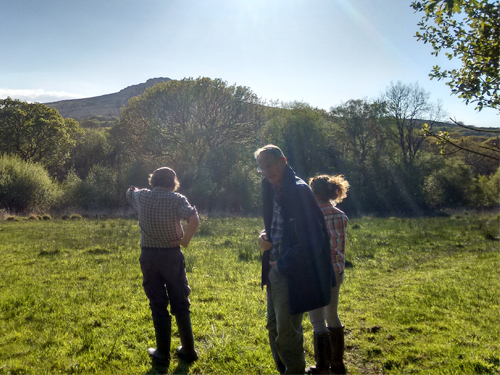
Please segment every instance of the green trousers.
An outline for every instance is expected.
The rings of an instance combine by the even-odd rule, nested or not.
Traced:
[[[302,322],[303,314],[290,315],[289,311],[287,277],[280,274],[272,266],[269,277],[270,284],[267,288],[267,323],[266,327],[269,332],[269,338],[271,350],[277,369],[282,374],[305,374],[305,355],[303,347],[303,335]]]

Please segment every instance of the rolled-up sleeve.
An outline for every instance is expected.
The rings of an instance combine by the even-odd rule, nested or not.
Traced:
[[[191,206],[189,202],[186,197],[182,196],[181,195],[182,199],[179,199],[178,213],[180,218],[187,221],[190,217],[197,214],[197,210],[195,206]]]

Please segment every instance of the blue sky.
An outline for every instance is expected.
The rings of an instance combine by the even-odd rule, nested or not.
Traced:
[[[378,98],[391,82],[417,83],[431,94],[431,102],[441,101],[449,116],[470,125],[499,127],[500,123],[498,112],[487,108],[479,113],[455,96],[450,96],[450,90],[443,81],[431,81],[428,76],[433,65],[454,66],[444,57],[437,58],[431,55],[431,47],[415,39],[419,17],[410,7],[411,1],[396,0],[85,0],[15,0],[2,2],[0,13],[0,34],[2,38],[2,55],[0,59],[0,99],[9,96],[23,100],[44,102],[109,94],[156,77],[176,79],[201,77],[220,78],[231,84],[246,86],[264,100],[301,101],[326,110],[350,99]]]

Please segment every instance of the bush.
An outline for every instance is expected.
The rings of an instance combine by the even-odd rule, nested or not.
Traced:
[[[466,206],[473,203],[477,186],[470,167],[459,160],[450,159],[445,161],[440,169],[433,172],[430,176],[425,179],[424,188],[427,200],[431,206],[438,208]]]
[[[479,184],[479,204],[483,206],[492,207],[500,205],[500,167],[496,173],[488,177],[486,176],[479,176],[478,182]]]
[[[59,200],[58,205],[58,209],[74,208],[79,207],[82,199],[82,181],[72,169],[68,174],[66,178],[61,185],[62,193]]]
[[[116,190],[117,173],[113,169],[97,165],[92,167],[86,179],[82,182],[80,190],[80,196],[81,198],[80,205],[87,209],[107,207],[118,207],[120,202],[121,195],[117,194]],[[125,189],[123,189],[123,194],[125,193]]]
[[[0,157],[0,203],[1,207],[15,212],[19,212],[33,210],[43,210],[51,207],[58,198],[60,194],[60,187],[49,176],[48,172],[41,165],[23,161],[19,157],[4,155]]]

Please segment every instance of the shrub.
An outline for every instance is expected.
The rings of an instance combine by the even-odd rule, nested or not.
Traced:
[[[62,193],[58,202],[57,205],[59,209],[64,209],[74,207],[78,207],[82,199],[82,181],[75,172],[76,171],[71,170],[68,174],[65,180],[62,182],[61,187]]]
[[[92,167],[86,179],[82,182],[80,190],[81,206],[88,209],[92,208],[113,207],[119,207],[120,196],[117,195],[116,190],[117,173],[113,169],[97,165]],[[126,192],[123,189],[123,194]]]
[[[496,173],[488,177],[486,176],[479,176],[478,182],[479,186],[479,204],[485,206],[491,207],[492,206],[498,206],[500,203],[500,167]]]
[[[42,165],[23,161],[19,157],[4,155],[0,157],[0,203],[2,207],[15,212],[20,212],[30,210],[41,210],[49,208],[52,206],[60,194],[60,187],[49,176],[47,172]]]
[[[436,170],[429,176],[425,179],[424,188],[427,200],[432,207],[439,208],[467,206],[474,202],[475,192],[477,187],[470,167],[459,160],[454,160],[446,160],[440,169]]]

